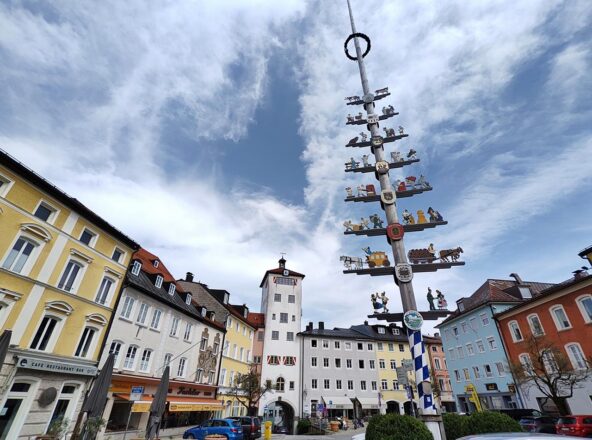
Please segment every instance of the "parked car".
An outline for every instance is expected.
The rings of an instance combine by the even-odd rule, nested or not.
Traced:
[[[290,434],[288,427],[280,425],[274,425],[272,429],[272,433],[283,434]]]
[[[557,420],[556,418],[548,416],[533,416],[529,417],[523,417],[519,422],[523,430],[527,432],[544,433],[555,434],[556,430],[555,427]]]
[[[229,419],[239,421],[242,427],[244,440],[252,440],[257,439],[261,437],[261,422],[259,418],[250,416],[246,417],[229,417]]]
[[[544,414],[538,410],[534,409],[521,409],[515,408],[513,409],[502,409],[494,410],[500,413],[505,414],[517,421],[525,417],[533,417],[544,416]]]
[[[242,427],[239,421],[228,419],[209,419],[200,425],[185,431],[183,435],[183,439],[193,439],[204,440],[206,435],[215,434],[225,435],[228,440],[243,440],[243,432]]]
[[[592,437],[592,415],[575,415],[571,416],[560,417],[556,425],[556,434],[565,435],[583,437]]]

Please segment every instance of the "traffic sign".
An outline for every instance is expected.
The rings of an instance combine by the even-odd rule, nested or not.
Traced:
[[[144,392],[144,386],[132,386],[131,389],[130,397],[130,401],[138,401],[142,399],[142,396]]]

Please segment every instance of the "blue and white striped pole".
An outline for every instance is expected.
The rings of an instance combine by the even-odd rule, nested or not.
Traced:
[[[424,389],[425,384],[431,384],[430,379],[429,369],[425,347],[422,336],[421,331],[417,331],[407,328],[407,332],[415,373],[416,388],[418,393],[419,407],[424,414],[435,412],[435,408],[433,400],[433,396],[431,390]]]

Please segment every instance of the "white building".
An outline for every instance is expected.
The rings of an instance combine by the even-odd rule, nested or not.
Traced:
[[[99,365],[103,365],[109,353],[116,355],[111,387],[103,417],[107,422],[105,430],[98,438],[121,439],[127,427],[127,438],[136,437],[135,433],[145,430],[148,419],[150,404],[166,365],[170,366],[170,375],[168,403],[161,429],[161,435],[179,435],[189,427],[198,424],[212,416],[213,412],[221,408],[221,402],[216,399],[217,382],[221,349],[224,340],[225,330],[223,324],[212,320],[212,315],[202,307],[195,307],[190,293],[184,291],[158,258],[142,248],[133,255],[131,269],[127,274],[123,290],[107,338]],[[139,401],[131,401],[132,387],[143,387],[143,392]]]
[[[286,268],[286,260],[282,257],[279,261],[279,267],[266,272],[261,283],[262,293],[261,311],[265,316],[265,327],[261,374],[262,383],[270,382],[273,388],[271,392],[265,393],[259,403],[259,415],[272,416],[275,425],[285,426],[292,430],[300,412],[301,404],[300,400],[301,386],[301,349],[300,338],[297,336],[301,329],[302,283],[304,275]]]

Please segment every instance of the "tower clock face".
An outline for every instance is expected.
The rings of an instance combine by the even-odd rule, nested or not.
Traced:
[[[379,146],[383,145],[384,140],[383,140],[382,136],[373,136],[371,140],[371,144],[375,147],[379,147]]]
[[[289,276],[289,270],[285,269],[283,271],[283,275],[285,276]]]

